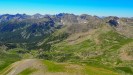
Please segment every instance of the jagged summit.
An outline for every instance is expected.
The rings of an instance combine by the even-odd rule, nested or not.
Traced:
[[[12,15],[8,14],[1,15],[0,18],[0,35],[2,35],[0,39],[2,42],[3,40],[10,41],[11,43],[11,38],[13,39],[17,39],[18,37],[23,40],[31,40],[31,38],[41,40],[38,38],[44,37],[52,33],[60,28],[60,29],[64,26],[69,26],[68,29],[70,29],[69,32],[72,33],[78,32],[87,31],[91,29],[99,27],[101,25],[106,25],[107,20],[108,22],[111,26],[115,26],[115,27],[122,24],[119,24],[119,21],[122,22],[126,23],[124,24],[132,23],[132,18],[126,18],[127,21],[125,22],[121,19],[123,18],[114,17],[112,16],[101,18],[97,16],[93,16],[85,14],[80,15],[76,15],[67,13],[61,13],[54,15],[43,15],[36,13],[38,14],[33,15],[19,14]],[[9,35],[12,34],[10,37],[5,37]]]

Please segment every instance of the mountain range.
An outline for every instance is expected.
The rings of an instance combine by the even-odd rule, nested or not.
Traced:
[[[88,71],[88,66],[87,68],[87,72],[79,74],[80,75],[132,75],[133,73],[133,22],[133,18],[120,17],[114,16],[103,17],[93,16],[87,14],[77,15],[66,13],[59,13],[61,14],[51,15],[45,15],[37,14],[33,15],[19,14],[12,15],[8,14],[0,15],[0,53],[1,51],[0,58],[0,74],[4,75],[9,74],[7,75],[11,75],[12,71],[13,70],[8,68],[15,62],[24,59],[36,59],[34,60],[28,60],[36,63],[36,62],[40,64],[41,59],[46,60],[48,61],[42,61],[46,63],[45,64],[49,63],[54,64],[53,62],[60,63],[70,63],[74,64],[91,66]],[[23,62],[27,63],[27,60]],[[61,64],[57,65],[61,67]],[[62,71],[59,70],[58,72],[63,72]],[[77,73],[77,70],[73,71]],[[9,73],[6,72],[6,68],[7,70]],[[58,74],[52,74],[55,75],[59,75]],[[70,74],[65,74],[68,75],[72,75]],[[98,71],[96,70],[100,70],[100,72]],[[27,74],[23,74],[21,75],[25,75]],[[34,67],[37,68],[38,70],[38,67]],[[74,75],[76,74],[71,74]]]

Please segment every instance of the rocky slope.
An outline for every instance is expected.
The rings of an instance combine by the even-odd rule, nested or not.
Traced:
[[[132,75],[133,73],[133,69],[132,65],[133,59],[133,55],[132,57],[133,52],[132,47],[133,49],[133,19],[131,18],[121,18],[113,16],[112,16],[101,18],[97,16],[93,16],[85,14],[79,15],[70,14],[66,13],[59,13],[61,14],[53,15],[44,15],[38,14],[32,15],[20,14],[12,15],[8,14],[2,15],[0,17],[0,50],[2,54],[1,54],[0,58],[3,58],[2,55],[8,55],[3,57],[7,59],[1,59],[0,61],[0,65],[4,65],[0,69],[3,69],[12,63],[21,59],[33,58],[37,58],[59,62],[65,62],[69,63],[91,65],[92,67],[88,67],[93,69],[93,67],[106,69],[113,71],[121,75]],[[102,74],[98,73],[94,74],[89,71],[88,74],[95,75],[99,74],[100,75],[104,75],[104,73]],[[17,60],[10,61],[14,56]],[[10,63],[5,63],[8,62]]]

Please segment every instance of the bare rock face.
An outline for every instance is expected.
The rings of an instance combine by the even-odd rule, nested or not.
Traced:
[[[108,22],[110,25],[115,27],[119,25],[118,19],[120,19],[118,17],[114,17],[114,18],[108,21]]]

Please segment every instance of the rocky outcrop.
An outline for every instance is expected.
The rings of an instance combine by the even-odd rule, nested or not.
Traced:
[[[113,17],[113,18],[108,21],[108,22],[110,25],[115,27],[119,25],[119,20],[118,22],[119,18],[117,17]]]

